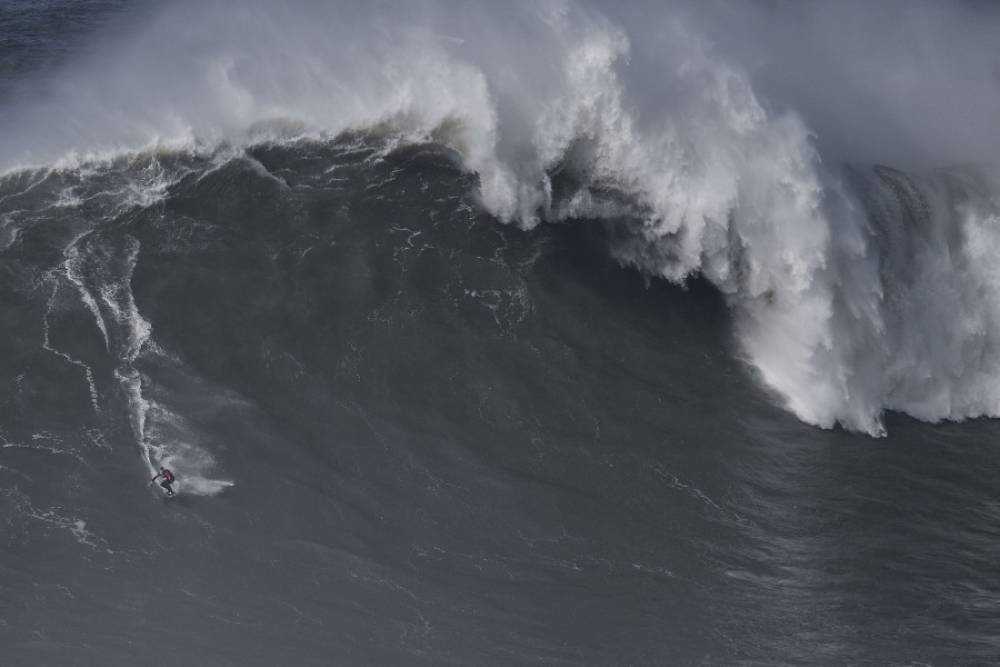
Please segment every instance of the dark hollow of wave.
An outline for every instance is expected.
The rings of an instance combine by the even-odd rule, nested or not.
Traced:
[[[697,279],[682,289],[621,268],[607,257],[605,227],[577,220],[523,231],[491,219],[475,205],[476,180],[436,145],[408,147],[388,153],[356,140],[259,146],[231,158],[148,153],[91,169],[25,172],[0,181],[0,305],[6,334],[0,340],[0,514],[2,521],[0,627],[6,664],[125,665],[156,656],[155,664],[252,665],[708,665],[757,664],[984,665],[1000,658],[994,623],[1000,610],[996,422],[981,421],[933,426],[890,415],[890,437],[880,440],[808,427],[777,407],[736,357],[723,300]],[[182,493],[168,502],[148,485],[146,454],[177,469]]]

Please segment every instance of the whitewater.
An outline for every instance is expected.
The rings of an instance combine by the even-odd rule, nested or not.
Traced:
[[[357,5],[180,4],[157,12],[137,36],[92,54],[59,76],[40,102],[16,104],[4,121],[4,169],[91,166],[125,151],[204,150],[374,130],[402,143],[437,141],[457,150],[465,167],[478,175],[482,206],[499,219],[529,228],[542,222],[601,219],[616,224],[615,258],[650,275],[681,283],[693,274],[706,277],[724,293],[734,311],[741,352],[785,406],[806,422],[882,434],[884,410],[899,410],[928,421],[997,415],[996,279],[985,258],[995,252],[996,171],[983,166],[951,167],[952,155],[907,164],[901,174],[873,170],[869,156],[834,155],[826,161],[809,120],[785,99],[762,100],[747,69],[683,7],[665,13],[651,42],[633,46],[627,29],[592,6],[553,2],[504,10],[473,4],[461,10],[430,4],[393,11]],[[977,113],[984,120],[997,109],[995,65],[984,53],[983,71],[963,70],[969,87],[978,75],[995,93]],[[921,267],[910,274],[894,260],[896,228],[909,229],[921,251],[903,254]],[[845,25],[859,7],[814,9]],[[571,173],[572,189],[553,195],[553,177]],[[511,50],[512,36],[531,46]],[[886,57],[900,57],[889,43]]]
[[[781,664],[978,665],[1000,657],[992,626],[1000,583],[987,564],[997,557],[996,417],[1000,416],[1000,133],[1000,49],[994,44],[1000,9],[981,3],[568,2],[187,2],[16,2],[0,6],[0,307],[6,331],[0,346],[0,510],[9,530],[0,555],[0,627],[20,664],[132,664],[159,635],[188,646],[154,664]],[[164,464],[177,473],[179,496],[165,503],[148,480]]]

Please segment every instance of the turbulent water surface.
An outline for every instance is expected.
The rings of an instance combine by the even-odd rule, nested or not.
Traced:
[[[5,665],[819,665],[974,666],[1000,662],[1000,448],[1000,207],[996,120],[1000,115],[1000,16],[990,4],[696,4],[509,3],[15,2],[0,3],[0,629]],[[170,500],[148,481],[160,464],[176,472],[178,495]]]

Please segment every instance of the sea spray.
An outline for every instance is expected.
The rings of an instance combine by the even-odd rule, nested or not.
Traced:
[[[379,137],[394,146],[430,141],[445,142],[478,177],[481,204],[498,219],[528,227],[549,221],[603,220],[615,230],[611,252],[623,263],[677,283],[701,274],[718,287],[733,309],[740,352],[781,403],[808,423],[882,434],[882,412],[894,408],[930,420],[995,414],[1000,397],[992,379],[993,326],[969,314],[996,310],[987,270],[958,271],[969,278],[944,299],[966,304],[959,314],[933,305],[944,297],[927,288],[913,289],[893,274],[912,261],[931,268],[951,252],[985,268],[985,257],[969,247],[928,237],[929,246],[882,247],[886,221],[869,188],[844,175],[845,152],[828,141],[844,128],[830,128],[801,90],[777,89],[766,77],[767,67],[787,70],[796,64],[766,60],[782,54],[783,39],[769,52],[737,40],[717,40],[728,19],[683,2],[640,20],[629,9],[562,2],[524,3],[502,11],[487,3],[469,3],[460,11],[430,1],[386,15],[380,7],[360,4],[181,2],[157,9],[137,31],[92,53],[54,78],[48,98],[7,108],[0,129],[8,147],[1,166],[10,172],[29,164],[91,169],[118,156],[166,153],[228,154],[266,142],[325,141],[349,133]],[[927,201],[941,229],[960,235],[967,228],[987,244],[996,183],[981,178],[986,192],[961,193],[957,207],[937,200],[927,179],[915,178],[915,193],[882,177],[875,199],[892,200],[892,193]],[[967,322],[946,336],[923,333],[930,312]],[[848,23],[857,7],[842,10],[807,10],[792,17],[808,29],[813,13]],[[958,9],[942,23],[944,32],[965,24],[968,18]],[[942,53],[942,68],[969,64]],[[572,187],[560,189],[554,179],[572,173]],[[758,25],[760,11],[745,10],[747,25]],[[961,350],[988,361],[981,371]],[[125,200],[144,207],[149,202],[122,192]],[[894,213],[900,221],[911,215],[903,206]],[[865,48],[883,56],[874,42]]]

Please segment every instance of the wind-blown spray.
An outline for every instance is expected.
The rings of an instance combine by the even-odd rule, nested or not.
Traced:
[[[851,155],[852,127],[869,136],[875,122],[856,108],[839,120],[832,117],[792,61],[821,18],[851,23],[858,7],[836,10],[808,5],[780,17],[785,28],[770,50],[731,32],[734,15],[752,30],[766,33],[768,6],[679,5],[646,11],[561,2],[525,3],[499,8],[487,3],[413,3],[384,14],[381,5],[310,3],[176,3],[158,10],[134,36],[111,44],[61,73],[44,99],[5,108],[0,133],[6,146],[0,165],[8,173],[30,165],[68,168],[151,147],[206,152],[263,142],[366,132],[404,142],[438,141],[453,147],[479,179],[482,205],[499,219],[529,227],[548,220],[603,219],[614,229],[611,251],[620,262],[677,283],[699,273],[721,289],[733,309],[740,348],[761,379],[794,414],[811,423],[882,434],[882,412],[894,408],[928,420],[998,414],[997,277],[990,267],[997,219],[997,182],[982,168],[921,178],[857,163],[879,155],[904,156],[916,170],[946,142],[925,136],[919,145],[873,140],[876,149]],[[865,101],[875,100],[855,65],[824,43],[805,62]],[[926,116],[901,117],[891,104],[879,127],[926,129]],[[924,34],[935,79],[948,81],[949,65],[934,48],[937,32]],[[890,3],[900,25],[911,26],[927,7]],[[957,11],[942,22],[944,32],[955,32],[967,19]],[[861,31],[864,51],[878,55],[871,32]],[[802,27],[803,38],[789,38],[788,23]],[[555,187],[561,174],[571,186]]]

